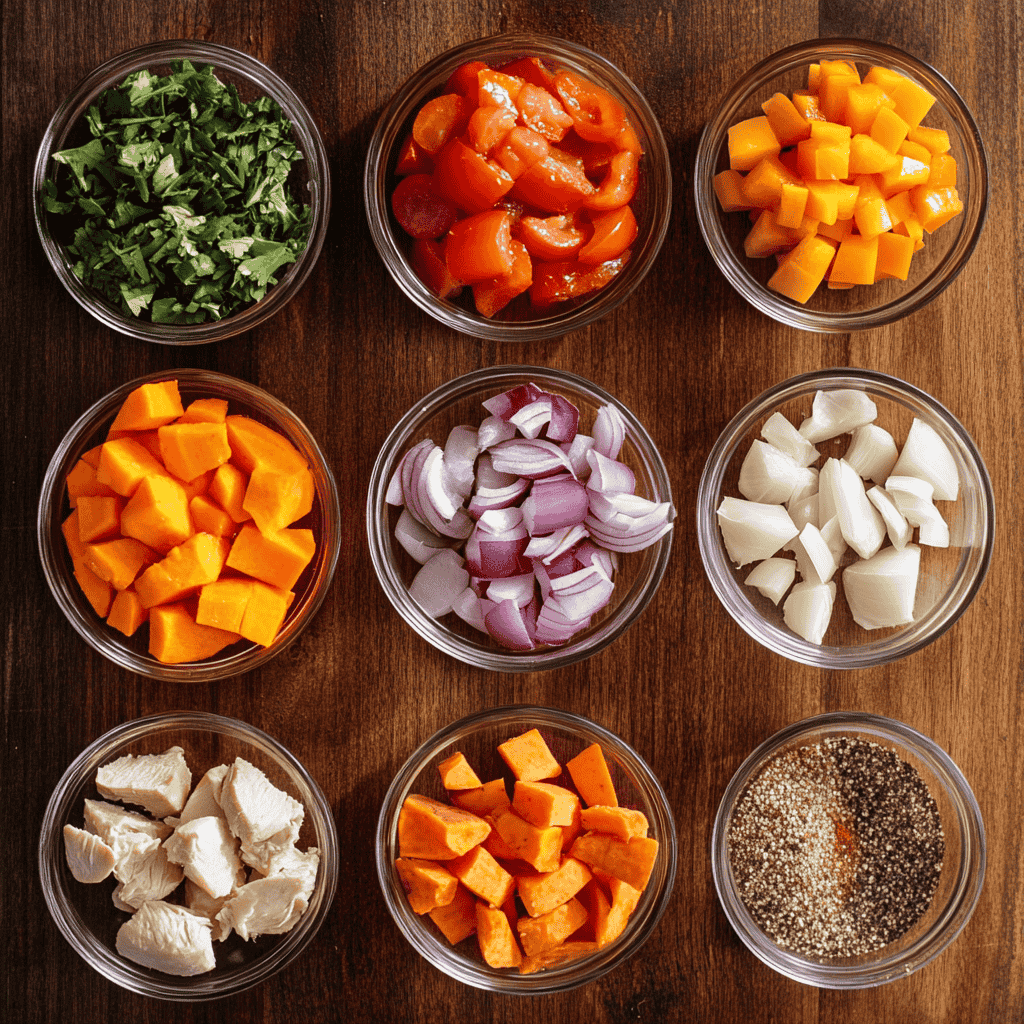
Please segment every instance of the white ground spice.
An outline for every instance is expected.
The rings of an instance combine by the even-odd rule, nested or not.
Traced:
[[[740,897],[760,927],[778,945],[804,955],[825,958],[848,957],[876,950],[902,936],[927,910],[939,881],[944,853],[944,839],[938,809],[919,773],[893,750],[853,737],[840,737],[785,752],[772,759],[750,783],[737,804],[729,826],[729,856]]]

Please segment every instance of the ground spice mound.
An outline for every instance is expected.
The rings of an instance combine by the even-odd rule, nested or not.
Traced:
[[[929,907],[938,883],[946,845],[937,806],[917,770],[891,749],[853,737],[839,737],[779,754],[752,780],[738,802],[729,827],[729,856],[739,895],[760,927],[776,944],[802,955],[825,958],[849,957],[879,949],[904,935]]]

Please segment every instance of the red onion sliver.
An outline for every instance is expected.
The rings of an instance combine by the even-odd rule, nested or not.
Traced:
[[[419,495],[421,471],[423,463],[434,446],[433,442],[428,439],[416,446],[407,454],[402,473],[402,487],[406,506],[417,520],[433,529],[421,504]]]
[[[525,553],[526,557],[542,560],[545,564],[550,565],[563,555],[569,552],[583,539],[587,536],[587,530],[580,524],[573,524],[561,528],[550,535],[531,538]]]
[[[539,439],[515,439],[503,441],[491,448],[492,467],[500,472],[511,472],[529,479],[535,479],[555,474],[564,469],[572,470],[571,464],[565,454],[555,443]]]
[[[658,503],[634,494],[619,492],[604,492],[588,489],[590,494],[589,505],[590,512],[603,522],[607,522],[618,513],[633,518],[642,518],[657,511],[660,507]]]
[[[464,566],[463,559],[451,548],[443,548],[421,567],[409,587],[410,596],[431,616],[439,617],[451,611],[453,602],[468,585],[469,575]]]
[[[574,551],[571,547],[549,560],[542,560],[551,579],[565,576],[577,571],[581,567],[577,561]]]
[[[406,552],[418,563],[423,564],[430,560],[440,548],[449,547],[449,541],[440,537],[413,517],[408,508],[403,508],[394,530],[395,538]]]
[[[537,621],[540,608],[540,603],[535,595],[532,600],[522,609],[524,625],[531,641],[536,645]]]
[[[533,486],[529,495],[521,504],[524,525],[531,535],[538,534],[544,535],[563,528],[580,524],[587,515],[589,504],[587,488],[573,479],[561,479],[550,483],[539,479]]]
[[[514,506],[509,508],[488,510],[480,515],[477,526],[478,530],[484,533],[504,539],[512,539],[506,536],[514,531],[516,540],[520,537],[527,538],[527,532],[523,523],[522,510]]]
[[[443,457],[444,465],[451,486],[464,501],[472,494],[475,478],[474,465],[479,452],[476,429],[465,425],[459,425],[451,429],[445,445]]]
[[[569,459],[574,475],[581,481],[585,482],[590,474],[590,467],[586,454],[593,449],[595,443],[592,437],[577,433],[570,444],[562,444],[561,447]]]
[[[624,442],[626,431],[626,424],[620,412],[614,406],[605,405],[597,413],[594,428],[595,450],[610,459],[617,459]]]
[[[551,402],[551,418],[545,434],[547,439],[558,443],[571,443],[577,434],[579,418],[579,412],[578,408],[562,396],[556,394],[550,396]]]
[[[486,595],[487,599],[499,603],[505,600],[514,600],[518,606],[522,608],[529,604],[534,597],[536,580],[535,575],[531,572],[523,575],[501,578],[491,581],[487,588]]]
[[[490,635],[499,643],[513,650],[528,651],[533,649],[534,645],[527,631],[522,610],[510,599],[497,604],[485,614],[485,624]]]
[[[533,561],[533,569],[534,575],[539,586],[542,600],[546,601],[550,595],[551,591],[551,579],[542,561],[538,559]]]
[[[516,427],[522,436],[531,439],[537,438],[551,419],[552,413],[552,396],[545,394],[534,401],[524,406],[508,417],[508,421]]]
[[[490,510],[498,510],[508,508],[521,501],[523,497],[531,486],[531,482],[523,478],[518,478],[512,484],[498,488],[478,487],[470,500],[468,511],[470,515],[478,517],[483,513]]]
[[[673,522],[666,522],[647,528],[643,533],[619,533],[605,530],[606,525],[595,519],[589,517],[585,522],[593,538],[603,547],[610,551],[625,553],[640,551],[654,543],[673,528]]]
[[[611,491],[623,493],[633,493],[635,489],[635,476],[630,468],[623,463],[610,459],[598,452],[595,448],[587,453],[586,457],[591,469],[591,473],[587,483],[588,489],[600,491]]]
[[[561,611],[568,619],[583,619],[606,607],[610,600],[615,585],[596,564],[586,569],[552,581],[552,597],[557,600]]]
[[[494,470],[492,460],[489,452],[483,452],[477,461],[476,478],[476,488],[482,487],[497,488],[509,485],[519,479],[518,475],[498,472]]]
[[[452,609],[456,615],[472,627],[486,634],[487,630],[480,599],[471,587],[467,587],[453,602]]]
[[[425,491],[421,489],[420,498],[422,503],[425,494],[433,510],[443,522],[450,522],[461,505],[461,496],[451,494],[446,486],[443,459],[443,450],[435,445],[424,460],[421,471],[421,480]]]
[[[481,451],[488,449],[498,443],[509,440],[515,437],[516,429],[514,425],[496,416],[491,416],[484,420],[478,429],[478,444]]]
[[[484,401],[482,404],[485,409],[494,416],[507,420],[522,407],[534,401],[546,393],[534,383],[528,382]]]
[[[590,625],[590,619],[579,620],[569,619],[562,610],[556,598],[548,598],[543,604],[538,615],[536,627],[536,641],[552,645],[559,645],[567,642],[573,638],[575,634]]]
[[[618,567],[618,557],[616,553],[596,545],[588,539],[581,542],[574,550],[573,554],[582,568],[592,564],[599,564],[608,577],[612,578]]]

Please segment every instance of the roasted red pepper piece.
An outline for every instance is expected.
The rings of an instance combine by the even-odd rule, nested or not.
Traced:
[[[586,243],[577,254],[577,258],[581,263],[594,265],[615,259],[634,243],[638,233],[638,227],[632,209],[628,205],[592,217],[593,231]]]
[[[553,142],[559,142],[573,124],[572,119],[555,96],[543,88],[525,82],[515,102],[521,122]]]
[[[454,278],[448,269],[445,259],[443,245],[432,239],[416,239],[413,243],[411,251],[411,264],[414,271],[420,279],[433,293],[446,300],[456,297],[462,290],[463,284]]]
[[[584,204],[588,209],[605,211],[617,208],[629,203],[635,194],[638,183],[638,158],[631,150],[624,150],[612,155],[608,171],[596,195],[589,197]]]
[[[543,261],[554,261],[565,260],[575,256],[586,240],[586,235],[582,227],[572,215],[561,214],[546,218],[523,216],[514,229],[514,236],[523,243],[532,257]]]
[[[552,87],[555,76],[544,64],[540,58],[534,57],[523,57],[500,68],[505,74],[519,78],[531,84],[552,92]]]
[[[511,189],[514,183],[512,177],[499,165],[489,160],[459,139],[454,139],[437,155],[433,180],[435,191],[461,209],[474,213],[489,209]]]
[[[575,131],[582,139],[592,142],[615,142],[626,121],[625,110],[620,102],[609,92],[572,71],[567,71],[556,75],[554,82],[554,88],[564,108],[572,119]]]
[[[474,105],[462,95],[449,93],[434,98],[426,102],[417,114],[413,124],[412,132],[413,138],[421,149],[432,156],[438,153],[448,141],[464,132]]]
[[[437,194],[433,187],[431,174],[412,174],[400,180],[392,195],[392,209],[398,222],[406,233],[415,238],[439,238],[446,234],[457,219],[457,211],[453,204]]]
[[[533,265],[528,251],[520,241],[512,240],[511,244],[514,260],[511,270],[506,274],[473,284],[472,289],[475,305],[478,313],[485,317],[491,317],[519,295],[526,291],[533,282]]]
[[[505,140],[495,148],[493,157],[509,174],[514,180],[532,165],[548,156],[551,146],[544,137],[524,126],[517,125],[509,133]]]
[[[487,210],[455,222],[445,241],[445,257],[449,272],[457,279],[465,283],[471,283],[508,274],[512,269],[514,261],[511,232],[511,216],[506,210]]]
[[[530,289],[531,302],[539,307],[581,297],[606,286],[626,266],[632,252],[628,250],[617,258],[595,266],[581,263],[575,260],[535,264],[533,284]]]
[[[597,194],[597,190],[578,166],[559,159],[554,155],[550,155],[531,166],[515,181],[515,194],[528,205],[549,213],[564,213],[575,209]]]

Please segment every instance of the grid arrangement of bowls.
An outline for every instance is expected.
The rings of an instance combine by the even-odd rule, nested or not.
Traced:
[[[440,730],[413,752],[392,781],[382,806],[376,829],[375,851],[378,877],[390,913],[412,947],[436,968],[464,984],[502,994],[533,995],[570,990],[599,978],[632,956],[651,935],[669,902],[677,868],[677,833],[669,802],[657,778],[637,752],[617,735],[581,716],[557,709],[515,704],[472,714]],[[621,805],[640,809],[648,818],[651,836],[659,841],[659,851],[651,877],[620,938],[587,957],[565,965],[526,975],[492,969],[477,955],[474,941],[452,947],[426,917],[413,913],[394,863],[398,853],[398,816],[404,799],[412,793],[446,801],[437,766],[440,759],[461,750],[472,765],[481,766],[494,762],[498,743],[536,727],[561,765],[594,742],[602,746]]]
[[[326,919],[336,891],[339,863],[338,841],[330,806],[321,790],[296,757],[274,739],[246,722],[201,712],[171,712],[121,724],[95,740],[69,766],[54,789],[44,815],[38,849],[38,864],[44,899],[57,926],[75,951],[103,977],[130,991],[153,998],[184,1002],[204,1001],[234,995],[269,979],[304,951]],[[98,797],[94,783],[97,768],[125,754],[160,753],[174,745],[182,746],[196,782],[208,768],[242,757],[266,774],[270,782],[304,804],[305,816],[298,843],[300,849],[318,848],[320,859],[317,879],[307,908],[293,929],[282,936],[265,936],[248,943],[233,939],[217,946],[217,966],[212,972],[192,977],[174,977],[138,965],[115,952],[116,931],[125,918],[112,906],[109,884],[85,885],[73,879],[66,862],[62,829],[66,823],[80,825],[84,799]]]
[[[316,262],[326,237],[331,197],[330,173],[325,145],[309,110],[290,86],[268,67],[249,55],[224,45],[194,40],[173,40],[150,44],[115,56],[85,77],[59,107],[46,130],[36,156],[32,181],[34,212],[38,233],[48,260],[67,291],[87,311],[106,326],[134,338],[169,345],[192,345],[222,340],[256,327],[284,307],[304,284]],[[86,111],[106,89],[119,85],[129,74],[145,69],[164,74],[169,73],[171,60],[186,59],[197,65],[213,65],[220,80],[237,87],[244,102],[266,94],[282,108],[305,160],[298,165],[305,178],[298,189],[311,209],[310,228],[306,246],[294,263],[280,270],[278,281],[259,302],[223,320],[191,325],[154,323],[125,315],[79,279],[67,254],[52,233],[50,219],[43,202],[43,183],[55,172],[51,156],[67,146]]]
[[[364,180],[364,200],[372,238],[391,276],[409,299],[444,325],[468,335],[499,341],[536,341],[563,335],[593,323],[623,303],[641,282],[659,252],[668,227],[672,196],[671,173],[668,149],[655,115],[639,90],[622,71],[601,56],[571,41],[533,34],[503,34],[469,42],[439,55],[417,71],[401,86],[382,113],[368,148]],[[637,218],[638,234],[630,261],[611,283],[593,295],[523,316],[517,304],[489,318],[433,294],[414,273],[403,246],[407,240],[391,214],[390,196],[397,182],[395,167],[400,147],[420,106],[441,89],[453,71],[467,62],[478,60],[493,66],[504,65],[523,56],[538,57],[555,70],[574,70],[608,91],[623,104],[643,146],[638,192],[631,205]]]
[[[889,375],[863,369],[835,368],[796,376],[769,389],[741,409],[722,432],[708,456],[697,493],[697,533],[702,560],[713,589],[730,615],[750,636],[769,649],[796,662],[831,669],[867,668],[892,662],[923,648],[946,632],[968,608],[984,580],[990,562],[995,530],[995,501],[983,459],[965,427],[939,401],[914,386]],[[838,595],[824,644],[815,646],[784,626],[781,608],[742,582],[752,567],[735,568],[728,555],[715,514],[724,496],[740,497],[737,485],[741,463],[766,419],[780,410],[797,426],[810,411],[813,397],[818,390],[857,389],[869,395],[879,408],[878,422],[889,429],[900,447],[914,416],[933,427],[950,451],[960,477],[960,494],[956,502],[940,502],[941,510],[950,528],[950,548],[924,548],[913,623],[893,629],[864,630],[847,615],[845,600]],[[844,448],[849,438],[844,436],[831,443]],[[817,445],[824,455],[828,443]]]
[[[54,454],[45,475],[38,506],[37,537],[44,574],[57,603],[79,635],[104,656],[121,667],[144,676],[179,682],[212,682],[255,670],[292,643],[310,622],[328,593],[340,550],[341,512],[333,475],[313,435],[293,412],[261,388],[226,375],[199,369],[182,369],[151,374],[124,384],[95,403],[72,425]],[[149,655],[139,634],[130,639],[108,625],[96,615],[74,577],[72,563],[60,528],[69,513],[65,480],[83,452],[102,442],[113,418],[128,394],[143,383],[176,378],[184,404],[196,398],[211,397],[228,400],[230,413],[242,413],[263,422],[287,438],[307,460],[317,492],[308,521],[317,545],[313,559],[296,584],[294,600],[276,641],[266,648],[242,640],[206,661],[165,665]]]
[[[981,893],[986,863],[985,833],[980,811],[967,780],[949,756],[930,739],[899,721],[864,713],[844,712],[816,716],[787,727],[762,743],[739,767],[724,793],[715,820],[711,844],[712,871],[721,907],[742,942],[763,962],[786,977],[812,986],[840,989],[869,988],[906,977],[935,959],[959,934],[970,919]],[[917,770],[937,805],[944,833],[945,854],[938,886],[930,906],[919,921],[899,939],[874,952],[855,957],[830,959],[798,955],[777,945],[759,927],[740,897],[730,864],[728,835],[732,816],[747,787],[776,755],[837,737],[854,737],[893,750]]]
[[[756,309],[782,323],[809,331],[842,333],[883,326],[907,316],[934,300],[961,272],[974,249],[984,224],[988,202],[989,180],[987,158],[976,122],[957,90],[937,71],[918,58],[886,44],[853,39],[815,39],[784,48],[756,65],[731,87],[705,126],[697,151],[694,180],[697,219],[710,253],[730,284]],[[748,260],[742,243],[750,224],[742,213],[723,214],[712,187],[713,176],[728,165],[727,135],[730,125],[761,113],[760,104],[775,93],[805,88],[808,65],[823,59],[849,61],[863,69],[880,64],[913,79],[937,98],[923,124],[948,131],[957,169],[957,188],[964,205],[964,213],[927,237],[925,248],[914,255],[908,282],[890,280],[847,290],[832,290],[822,285],[804,306],[768,289],[767,280],[776,267],[774,259]]]
[[[620,412],[627,425],[626,440],[619,458],[633,469],[637,482],[636,493],[658,502],[672,501],[668,473],[651,437],[630,410],[598,386],[571,373],[531,366],[502,366],[475,371],[444,384],[415,404],[398,422],[382,446],[371,475],[366,510],[367,533],[372,561],[385,594],[411,628],[440,650],[468,664],[495,671],[524,672],[557,668],[585,659],[614,641],[636,620],[653,597],[666,571],[672,540],[672,532],[641,552],[621,556],[610,606],[597,616],[594,623],[565,645],[521,653],[502,648],[452,615],[440,620],[430,617],[410,595],[408,588],[416,568],[392,536],[397,512],[384,502],[388,484],[404,453],[427,436],[442,446],[451,428],[462,423],[478,423],[487,415],[481,402],[530,381],[545,390],[561,394],[579,408],[581,429],[592,422],[600,406],[610,404]]]

